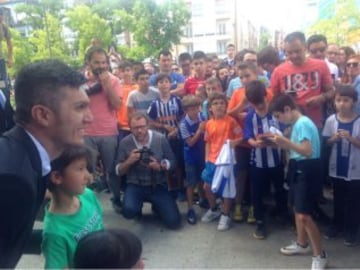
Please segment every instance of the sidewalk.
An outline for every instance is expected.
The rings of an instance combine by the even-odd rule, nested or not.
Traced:
[[[128,229],[136,234],[142,239],[145,268],[238,268],[279,269],[311,268],[311,255],[303,256],[285,256],[279,253],[279,248],[295,239],[294,229],[289,226],[283,227],[273,224],[268,219],[268,231],[269,235],[266,240],[255,240],[252,235],[255,226],[244,223],[233,223],[230,231],[220,232],[216,231],[217,223],[204,224],[200,223],[194,226],[188,225],[185,219],[186,203],[179,203],[183,217],[183,227],[177,231],[170,231],[166,229],[153,217],[149,204],[144,205],[144,215],[140,223],[136,221],[128,221],[113,211],[109,200],[110,194],[98,194],[104,209],[104,222],[106,228],[123,228]],[[360,268],[360,246],[350,248],[343,245],[343,238],[334,240],[323,240],[324,246],[329,255],[329,268]],[[43,257],[27,255],[23,257],[16,268],[43,268],[44,262]],[[199,219],[204,210],[196,207]]]

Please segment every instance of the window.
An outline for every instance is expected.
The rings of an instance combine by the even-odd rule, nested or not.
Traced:
[[[216,26],[217,28],[217,34],[220,35],[225,35],[226,33],[226,22],[224,21],[218,21]]]
[[[226,52],[226,48],[228,41],[226,40],[221,40],[217,41],[217,54],[225,54]]]
[[[192,31],[192,24],[190,24],[186,26],[184,30],[184,37],[191,37],[193,36]]]

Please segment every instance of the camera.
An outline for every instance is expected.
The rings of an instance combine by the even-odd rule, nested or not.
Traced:
[[[90,86],[87,84],[85,84],[81,85],[80,89],[85,91],[85,93],[89,96],[100,93],[102,91],[102,87],[100,83],[96,83]]]
[[[139,162],[146,164],[149,164],[151,160],[151,156],[153,156],[153,154],[152,150],[147,147],[144,146],[144,147],[138,150],[138,153],[140,153],[140,157]]]

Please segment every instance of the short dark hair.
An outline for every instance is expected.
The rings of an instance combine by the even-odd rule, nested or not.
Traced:
[[[250,51],[249,49],[244,49],[240,50],[235,56],[234,59],[235,63],[243,62],[244,60],[244,55]]]
[[[136,81],[137,81],[140,76],[143,75],[149,75],[149,73],[144,69],[140,69],[139,71],[135,72],[134,77]]]
[[[243,70],[248,69],[255,73],[257,73],[257,67],[254,63],[250,62],[241,62],[238,66],[237,68],[240,70]]]
[[[228,101],[224,93],[218,92],[213,92],[210,96],[208,100],[208,106],[210,107],[215,100],[221,100],[225,101],[225,102],[227,105]]]
[[[172,56],[171,52],[168,50],[161,50],[158,55],[158,58],[159,60],[161,55],[166,56]]]
[[[170,75],[169,75],[165,73],[158,73],[160,74],[156,75],[155,84],[156,86],[161,80],[166,79],[170,80],[168,81],[171,82],[171,78]]]
[[[110,268],[117,269],[121,268],[128,269],[133,268],[140,259],[142,252],[142,244],[140,239],[134,234],[129,231],[120,229],[112,230],[105,230],[93,232],[87,235],[80,240],[77,246],[74,256],[74,268],[80,269],[83,268],[91,268],[95,269]]]
[[[106,58],[108,62],[108,55],[106,51],[106,50],[101,47],[94,46],[90,48],[86,53],[85,60],[88,62],[90,62],[92,58],[95,53],[102,54],[103,54],[107,57]]]
[[[202,51],[195,51],[193,54],[193,60],[198,59],[196,60],[201,59],[202,59],[206,60],[207,58],[206,54]]]
[[[178,57],[178,62],[180,62],[184,61],[189,60],[191,61],[192,59],[191,55],[189,54],[191,53],[185,52],[181,53]]]
[[[293,110],[297,108],[296,104],[292,96],[285,94],[281,93],[283,94],[276,95],[272,100],[269,106],[269,112],[273,113],[274,112],[284,112],[285,107],[287,106],[291,108]]]
[[[217,84],[221,89],[221,84],[220,80],[216,77],[211,77],[209,78],[205,81],[204,86],[206,86],[208,84]]]
[[[62,89],[65,87],[77,88],[85,82],[84,76],[80,73],[71,68],[62,61],[53,59],[42,60],[31,63],[23,67],[19,72],[16,79],[14,88],[15,90],[15,102],[16,104],[15,119],[17,123],[27,124],[31,122],[31,110],[34,105],[40,104],[48,107],[54,111],[57,112],[65,93]]]
[[[358,98],[357,92],[356,91],[352,85],[342,84],[338,84],[336,87],[335,93],[335,97],[337,95],[341,96],[345,96],[353,99],[354,102],[357,102]]]
[[[306,39],[304,33],[299,31],[295,31],[295,32],[290,33],[285,37],[284,41],[287,42],[292,42],[296,40],[298,40],[305,44],[306,43]]]
[[[324,42],[326,46],[328,45],[327,40],[325,36],[320,34],[316,34],[312,35],[308,38],[307,43],[307,48],[309,49],[311,44],[320,42]]]
[[[246,97],[250,103],[256,104],[260,104],[263,103],[267,95],[266,88],[266,87],[263,82],[259,81],[260,80],[250,81],[249,83],[245,88],[245,93]]]
[[[76,160],[82,159],[86,160],[87,164],[87,167],[91,166],[94,162],[93,161],[95,158],[95,153],[87,147],[83,145],[69,145],[67,146],[66,146],[61,155],[55,159],[51,162],[51,168],[52,172],[57,172],[63,175],[66,169],[70,164]],[[56,186],[56,185],[51,182],[53,181],[49,181],[48,186],[49,191],[53,191]]]
[[[267,64],[272,64],[276,66],[280,64],[280,58],[278,52],[275,48],[271,46],[268,46],[264,48],[258,53],[258,61],[259,65],[263,65],[269,63]]]
[[[133,68],[133,63],[132,63],[128,61],[122,61],[118,66],[119,69],[123,71],[127,68]]]

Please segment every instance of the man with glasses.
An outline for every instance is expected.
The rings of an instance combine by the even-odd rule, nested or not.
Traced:
[[[123,217],[130,219],[142,216],[142,207],[144,202],[148,202],[152,204],[152,208],[168,229],[176,229],[180,226],[181,218],[176,202],[167,188],[166,181],[166,172],[175,168],[175,157],[165,136],[148,128],[149,121],[147,115],[143,113],[137,112],[130,117],[129,123],[131,134],[127,136],[122,140],[117,154],[116,171],[117,175],[122,176],[126,175],[126,185],[123,202]]]
[[[310,36],[307,41],[307,46],[310,57],[322,60],[324,60],[328,66],[332,77],[334,81],[334,82],[338,80],[339,73],[337,65],[327,59],[327,55],[334,56],[338,55],[333,51],[329,51],[326,37],[324,35],[316,34],[311,36]]]
[[[285,50],[288,60],[277,67],[274,71],[271,78],[271,88],[275,95],[281,93],[287,93],[293,95],[297,104],[304,112],[304,113],[314,121],[318,128],[321,128],[323,124],[323,104],[332,99],[334,94],[333,87],[333,81],[329,69],[324,61],[306,57],[306,46],[305,35],[301,32],[294,32],[287,35],[285,39]]]

